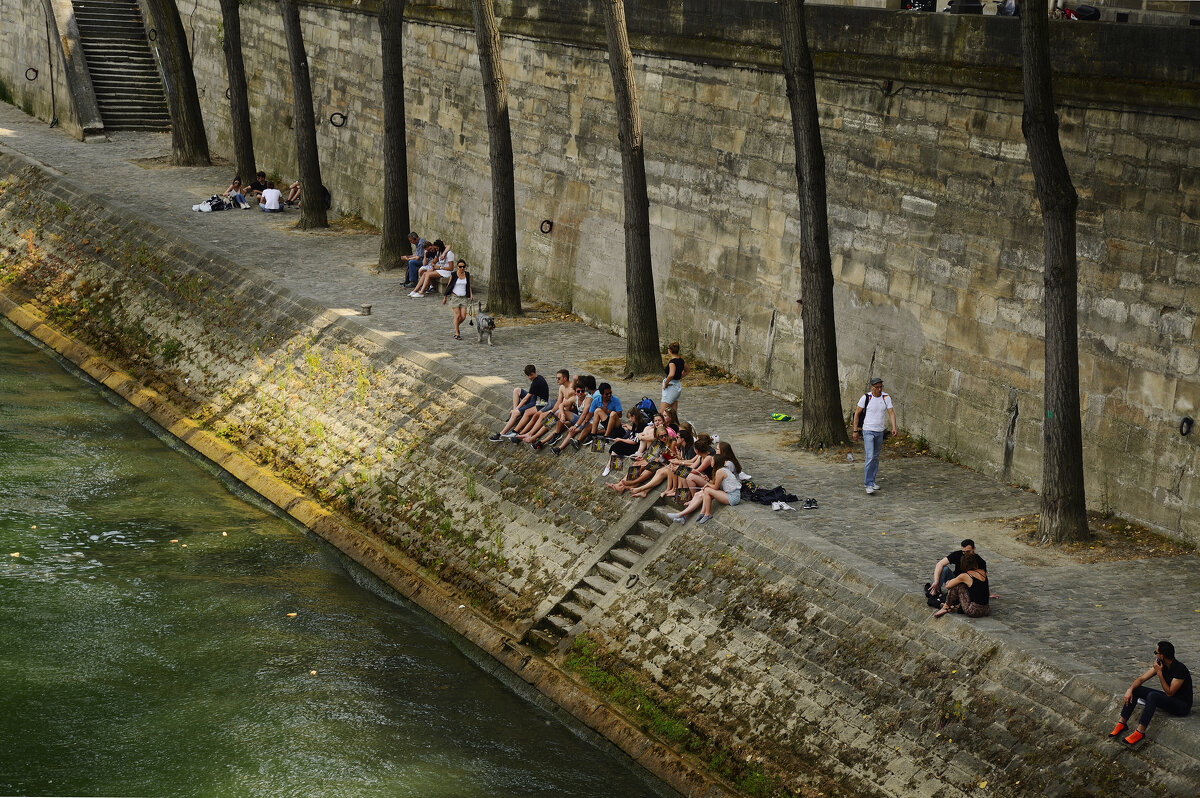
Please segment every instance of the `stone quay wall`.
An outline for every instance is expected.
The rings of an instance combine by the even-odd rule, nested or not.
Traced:
[[[574,668],[561,652],[545,656],[519,642],[545,606],[559,600],[610,545],[620,519],[642,512],[603,488],[592,457],[541,458],[523,447],[490,445],[481,422],[504,414],[507,389],[477,379],[243,270],[217,249],[183,241],[133,212],[88,194],[69,180],[14,156],[0,154],[0,310],[146,412],[187,443],[369,568],[606,736],[685,795],[719,796],[736,787],[747,793],[860,796],[975,795],[983,787],[1007,796],[1193,794],[1200,768],[1185,729],[1158,731],[1154,744],[1114,757],[1100,735],[1119,685],[1057,655],[1051,663],[1021,652],[1031,647],[998,622],[929,624],[928,610],[909,585],[830,543],[815,547],[771,539],[736,512],[680,535],[590,616],[589,629],[569,654],[585,664]],[[674,719],[658,731],[614,708],[590,690],[598,673],[631,680]]]
[[[1021,130],[1018,24],[1008,19],[825,7],[809,9],[827,162],[840,373],[847,415],[868,375],[884,375],[904,426],[953,460],[1037,488],[1041,474],[1043,323],[1040,218]],[[1197,437],[1178,434],[1183,417],[1196,417],[1200,386],[1196,317],[1200,296],[1200,49],[1194,28],[1094,24],[1052,26],[1063,146],[1079,195],[1080,371],[1088,496],[1095,508],[1114,509],[1174,535],[1193,539],[1200,530]],[[638,3],[628,9],[644,121],[656,290],[662,337],[770,391],[794,399],[802,388],[797,216],[790,123],[776,41],[777,4],[752,0]],[[599,12],[583,0],[549,4],[514,0],[500,5],[516,164],[519,263],[525,293],[567,307],[600,327],[623,331],[625,310],[620,158]],[[490,258],[488,146],[469,5],[463,0],[409,3],[405,51],[408,148],[414,224],[479,265]],[[382,194],[381,63],[375,3],[331,0],[302,6],[324,176],[339,209],[378,221]],[[286,47],[275,9],[269,4],[243,7],[243,30],[259,165],[289,179],[296,174]],[[210,138],[216,152],[231,152],[219,6],[202,0],[185,17]],[[26,27],[39,13],[34,0],[21,0],[2,11]],[[8,46],[34,53],[37,37],[28,31]]]
[[[23,109],[26,113],[48,121],[57,118],[62,126],[77,136],[82,136],[82,129],[66,77],[67,66],[63,48],[74,50],[73,45],[58,33],[59,29],[50,0],[7,0],[0,4],[0,97]]]
[[[868,374],[885,376],[905,427],[962,463],[1034,487],[1040,482],[1043,336],[1040,218],[1021,129],[1018,25],[1013,21],[820,7],[810,11],[830,185],[829,201],[843,403],[848,412]],[[1064,148],[1079,194],[1080,368],[1088,491],[1093,506],[1111,508],[1186,538],[1199,530],[1196,436],[1180,437],[1179,422],[1200,406],[1200,365],[1196,319],[1200,298],[1200,120],[1196,113],[1200,67],[1195,30],[1100,25],[1054,27]],[[789,113],[775,45],[773,3],[642,3],[629,8],[644,122],[655,278],[663,340],[679,339],[685,351],[789,398],[801,390],[802,334],[798,311],[798,235]],[[584,2],[503,6],[504,60],[512,107],[521,272],[525,293],[563,305],[596,324],[619,331],[624,325],[621,176],[610,80],[597,12]],[[414,222],[478,264],[489,258],[488,146],[473,34],[464,1],[434,7],[410,2],[405,52],[408,137]],[[378,31],[374,15],[342,5],[303,8],[324,172],[339,207],[378,220],[382,169]],[[270,169],[294,175],[286,49],[270,5],[243,10],[259,158]],[[216,1],[202,0],[192,21],[206,114],[217,150],[230,149]],[[340,129],[328,122],[335,110],[349,119]]]

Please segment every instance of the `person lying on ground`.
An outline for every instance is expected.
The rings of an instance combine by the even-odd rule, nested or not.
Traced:
[[[267,187],[261,194],[259,201],[260,208],[263,212],[276,213],[281,212],[281,205],[280,205],[282,193],[277,189],[272,181],[267,181]]]
[[[974,540],[964,539],[960,545],[960,550],[951,552],[937,562],[934,567],[933,578],[929,590],[930,596],[936,598],[941,590],[940,585],[944,585],[963,572],[961,565],[962,559],[968,555],[974,555],[978,561],[980,569],[986,570],[987,566],[984,558],[976,553]]]
[[[680,430],[678,436],[669,442],[669,455],[663,467],[656,470],[649,480],[630,492],[634,498],[644,498],[653,489],[664,481],[668,483],[668,487],[659,498],[668,498],[676,496],[675,480],[682,469],[685,474],[691,469],[688,464],[697,459],[695,443],[690,425],[685,425],[686,428]]]
[[[592,408],[596,399],[600,396],[600,392],[596,385],[595,377],[591,375],[580,375],[579,380],[585,392],[580,398],[578,407],[580,412],[573,423],[565,429],[561,442],[550,448],[555,455],[561,454],[568,444],[573,445],[578,450],[580,446],[580,440],[587,437],[593,414]]]
[[[1136,728],[1124,741],[1131,746],[1141,741],[1157,709],[1161,708],[1175,716],[1189,715],[1193,701],[1192,679],[1187,667],[1175,659],[1175,649],[1170,641],[1159,641],[1156,647],[1155,659],[1149,669],[1136,679],[1124,693],[1122,709],[1118,721],[1109,736],[1117,737],[1127,728],[1128,720],[1140,699],[1145,705]],[[1160,686],[1162,690],[1145,687],[1145,682],[1153,682]]]
[[[741,502],[741,482],[737,475],[743,470],[729,443],[723,441],[718,444],[713,463],[714,473],[709,483],[678,513],[669,514],[667,518],[676,523],[685,523],[689,514],[699,509],[700,513],[697,519],[698,524],[705,523],[712,518],[714,502],[734,507]]]
[[[532,364],[528,364],[524,369],[524,374],[530,382],[529,391],[519,387],[513,389],[513,405],[508,421],[500,433],[495,433],[488,438],[490,442],[500,442],[504,440],[503,435],[511,430],[517,423],[525,412],[531,408],[546,404],[549,398],[549,391],[548,386],[544,378],[537,374],[536,367]]]
[[[546,405],[542,408],[534,408],[526,412],[516,426],[503,437],[513,440],[518,439],[525,442],[531,442],[544,433],[545,427],[552,423],[550,420],[568,398],[574,398],[570,383],[569,370],[561,369],[556,372],[557,395],[553,403]],[[536,432],[536,437],[526,438]]]
[[[990,615],[989,594],[986,572],[980,563],[979,557],[974,554],[966,554],[961,559],[961,573],[946,583],[947,598],[944,604],[934,613],[934,617],[941,617],[950,612],[959,611],[970,617],[976,618]]]

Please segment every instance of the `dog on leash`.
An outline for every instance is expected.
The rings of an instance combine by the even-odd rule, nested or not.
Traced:
[[[493,332],[495,328],[495,322],[492,316],[481,312],[476,319],[479,345],[483,343],[485,336],[489,346],[493,346]]]
[[[481,302],[473,302],[469,304],[468,315],[473,318],[468,323],[476,326],[478,334],[478,341],[481,346],[486,336],[489,347],[493,345],[493,332],[496,325],[493,317],[483,311]]]

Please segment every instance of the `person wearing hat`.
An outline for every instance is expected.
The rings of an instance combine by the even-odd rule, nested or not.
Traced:
[[[870,380],[870,390],[862,396],[858,402],[854,417],[852,439],[857,440],[861,432],[864,444],[864,479],[865,491],[869,496],[880,489],[875,481],[878,469],[879,454],[884,440],[888,421],[890,421],[892,435],[897,434],[898,430],[892,401],[889,395],[883,392],[883,382],[881,378],[876,377]]]

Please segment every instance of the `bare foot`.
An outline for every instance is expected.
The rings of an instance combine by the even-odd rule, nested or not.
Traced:
[[[676,491],[665,491],[660,494],[660,498],[672,498],[677,495]]]

